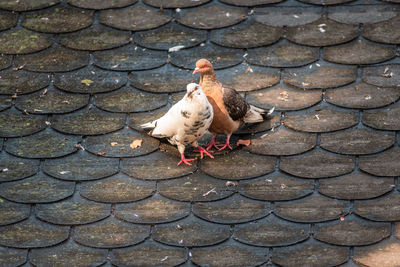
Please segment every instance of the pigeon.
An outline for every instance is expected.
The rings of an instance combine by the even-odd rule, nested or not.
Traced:
[[[213,109],[202,89],[199,84],[193,83],[187,84],[187,92],[183,98],[169,109],[169,110],[165,115],[158,119],[140,126],[144,129],[151,129],[149,135],[158,138],[166,138],[171,144],[176,145],[181,155],[181,160],[178,164],[178,166],[183,163],[191,165],[190,161],[194,161],[196,159],[188,159],[184,157],[185,146],[189,144],[198,149],[194,152],[199,152],[201,157],[205,154],[211,158],[214,157],[210,154],[214,151],[209,151],[198,145],[198,141],[207,131],[213,119],[214,114]]]
[[[214,118],[210,126],[209,130],[213,135],[212,141],[208,144],[206,149],[209,150],[213,147],[220,150],[227,148],[232,149],[229,143],[231,135],[240,127],[245,123],[253,123],[262,122],[266,116],[270,115],[274,110],[274,108],[268,111],[248,104],[244,98],[234,89],[226,87],[218,81],[212,65],[207,59],[201,59],[196,62],[196,68],[194,69],[193,74],[198,73],[200,74],[200,80],[199,84],[203,89],[209,101],[213,108],[214,114]],[[224,134],[227,136],[225,144],[219,144],[215,141],[218,134]]]

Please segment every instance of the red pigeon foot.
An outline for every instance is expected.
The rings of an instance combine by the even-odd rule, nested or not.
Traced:
[[[226,141],[227,142],[223,145],[221,146],[223,147],[219,148],[219,151],[224,150],[226,148],[228,148],[232,150],[232,148],[229,143],[230,141],[230,136],[227,136]]]
[[[211,158],[214,158],[213,155],[210,154],[215,152],[213,151],[208,151],[202,147],[200,146],[196,147],[198,148],[198,150],[194,150],[194,152],[199,152],[202,160],[203,158],[203,154],[205,154]]]
[[[183,153],[181,153],[181,161],[176,165],[178,166],[183,163],[187,164],[188,165],[190,166],[193,165],[188,162],[196,160],[194,159],[186,159]]]
[[[219,147],[217,146],[221,146],[223,145],[219,145],[218,142],[215,141],[216,137],[217,136],[213,137],[211,141],[208,145],[203,145],[205,146],[207,151],[208,151],[212,148],[216,148],[218,151]]]

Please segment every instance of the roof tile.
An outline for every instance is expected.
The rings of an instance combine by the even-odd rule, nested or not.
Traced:
[[[368,24],[376,23],[378,22],[385,21],[394,17],[397,13],[395,8],[391,6],[367,5],[348,5],[344,6],[338,6],[330,7],[328,11],[328,16],[329,18],[338,22],[350,24],[366,24],[365,27],[368,28]]]
[[[10,267],[19,266],[27,261],[28,250],[18,249],[13,249],[4,247],[0,247],[0,264],[1,266]]]
[[[17,23],[18,18],[18,14],[16,13],[9,12],[5,11],[1,11],[0,14],[0,30],[5,30],[15,26]]]
[[[0,211],[2,215],[1,214],[0,221],[0,225],[5,225],[15,223],[25,219],[29,217],[31,208],[30,205],[20,204],[8,201],[8,200],[1,198],[0,199]],[[0,246],[0,250],[1,252],[1,248]],[[1,265],[1,261],[0,259],[0,263]]]
[[[287,26],[291,27],[296,26],[308,24],[313,22],[321,18],[322,13],[322,9],[318,7],[309,7],[305,8],[293,7],[284,7],[273,6],[269,7],[255,8],[255,19],[259,22],[267,25],[274,26]]]
[[[341,4],[354,1],[355,0],[298,0],[305,3],[306,3],[318,5],[324,5],[322,6],[329,5],[334,5]]]
[[[363,265],[378,266],[387,267],[396,266],[400,265],[400,258],[398,252],[400,248],[400,244],[399,240],[392,238],[370,246],[362,247],[355,247],[354,252],[353,260],[358,264]]]
[[[14,0],[5,0],[0,2],[0,8],[19,12],[22,11],[26,11],[44,8],[58,4],[61,0],[21,0],[17,2]]]
[[[211,0],[195,0],[197,1],[189,0],[171,0],[163,2],[161,2],[158,0],[143,0],[143,2],[151,6],[162,8],[181,8],[194,7],[208,2]]]
[[[0,70],[2,70],[11,66],[13,57],[12,55],[0,55]]]
[[[371,220],[378,221],[396,221],[400,220],[400,211],[398,208],[400,204],[400,194],[395,192],[376,199],[366,200],[361,200],[355,201],[354,206],[354,212],[358,215]]]
[[[400,161],[398,160],[400,157],[400,148],[393,148],[393,149],[371,156],[360,157],[359,164],[359,168],[364,171],[374,175],[383,176],[400,176]]]
[[[400,80],[400,64],[389,64],[385,65],[380,65],[376,66],[366,67],[363,70],[362,80],[367,83],[372,84],[377,86],[390,87],[395,87],[399,86]]]
[[[69,4],[83,8],[92,9],[96,9],[98,10],[112,8],[118,8],[127,6],[135,3],[139,0],[115,0],[111,1],[97,0],[66,0]]]
[[[367,111],[363,113],[362,122],[367,125],[373,128],[381,130],[400,130],[400,123],[399,119],[400,111],[400,104],[397,103],[389,106],[384,109]]]
[[[0,111],[2,111],[11,107],[12,103],[12,98],[9,96],[0,96]]]
[[[365,25],[362,34],[364,38],[377,42],[392,44],[400,44],[400,35],[398,31],[395,30],[400,26],[400,17],[398,14],[397,16],[385,21],[379,22],[373,24]]]
[[[221,0],[221,2],[232,5],[239,6],[244,6],[251,7],[261,5],[272,4],[281,2],[284,0],[249,0],[245,1],[239,0]]]
[[[24,54],[33,53],[44,49],[50,46],[51,42],[49,36],[44,34],[37,33],[29,30],[23,29],[11,29],[0,34],[0,53],[5,54]]]
[[[0,137],[17,137],[29,135],[38,132],[42,130],[46,127],[45,120],[46,122],[46,116],[37,116],[33,115],[25,114],[14,109],[10,109],[0,113]]]
[[[17,180],[25,178],[37,173],[39,169],[39,160],[29,160],[15,157],[6,153],[2,153],[0,156],[0,170],[0,182],[4,182]]]
[[[50,75],[46,74],[38,74],[30,72],[27,72],[23,70],[15,71],[10,70],[6,70],[1,72],[0,87],[0,93],[9,95],[18,94],[24,94],[33,92],[41,89],[49,85],[50,79]]]

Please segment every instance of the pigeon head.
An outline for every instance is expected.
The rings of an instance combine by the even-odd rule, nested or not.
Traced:
[[[193,73],[193,74],[197,73],[204,74],[210,74],[214,73],[214,70],[212,65],[211,62],[206,59],[201,59],[196,62],[196,67]]]
[[[195,83],[191,83],[187,85],[187,96],[191,98],[193,94],[193,93],[198,92],[202,91],[201,90],[201,89],[200,85],[199,85]]]

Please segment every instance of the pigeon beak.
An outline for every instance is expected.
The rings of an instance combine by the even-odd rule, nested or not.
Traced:
[[[198,73],[200,69],[196,67],[193,72],[193,74]]]

